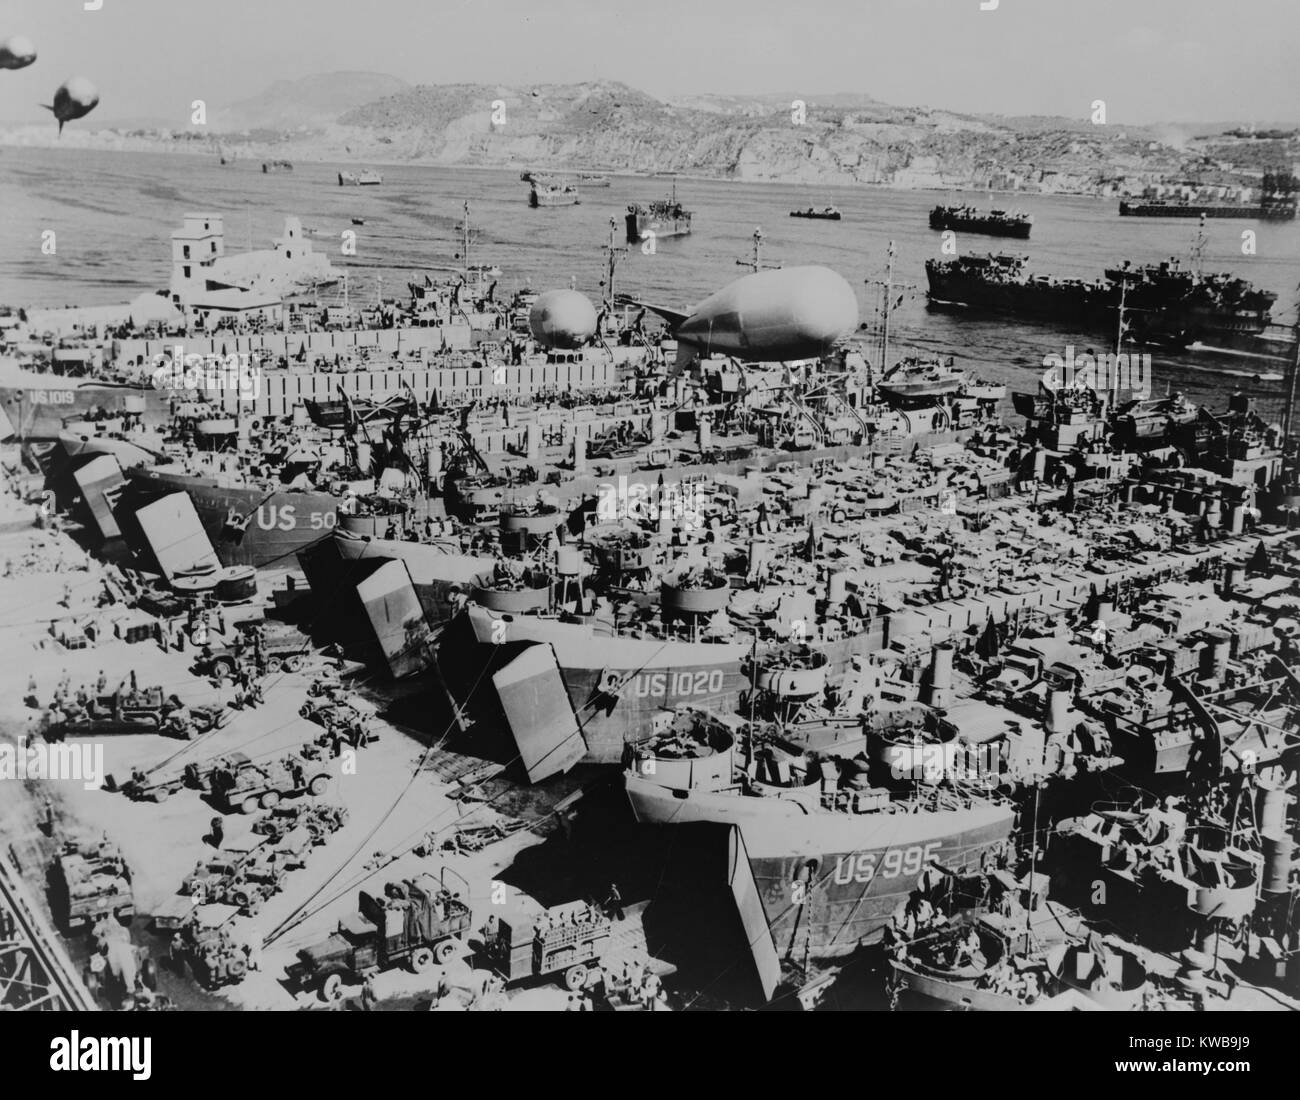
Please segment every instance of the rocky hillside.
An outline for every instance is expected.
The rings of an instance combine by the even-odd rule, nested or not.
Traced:
[[[407,82],[386,74],[353,72],[314,75],[297,80],[278,80],[257,95],[232,104],[215,112],[211,124],[217,131],[270,130],[282,131],[328,126],[342,114],[360,105],[409,89]]]
[[[62,142],[120,148],[154,140],[170,148],[197,149],[218,134],[224,147],[237,155],[360,163],[416,163],[567,170],[666,171],[726,178],[836,184],[865,183],[899,187],[1016,189],[1098,194],[1135,193],[1157,178],[1187,179],[1212,164],[1222,174],[1268,162],[1288,163],[1294,142],[1265,150],[1265,141],[1212,144],[1222,134],[1090,124],[1086,119],[978,116],[921,107],[895,107],[858,92],[819,96],[774,93],[754,96],[694,95],[669,103],[620,83],[603,81],[563,85],[412,85],[379,73],[335,73],[276,83],[257,96],[213,112],[211,127],[178,132],[69,129]],[[48,127],[0,136],[8,144],[47,144],[54,131]],[[791,104],[801,97],[805,115],[795,118]]]

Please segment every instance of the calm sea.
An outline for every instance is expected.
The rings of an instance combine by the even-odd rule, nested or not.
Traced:
[[[502,268],[502,289],[575,286],[598,299],[610,217],[621,223],[627,204],[666,196],[669,179],[614,177],[612,188],[588,190],[578,207],[532,210],[517,171],[384,166],[382,187],[337,187],[338,165],[299,163],[292,172],[263,174],[259,161],[220,166],[217,157],[0,148],[0,303],[43,306],[117,303],[169,282],[170,232],[190,210],[224,214],[228,252],[267,247],[291,213],[313,230],[315,247],[349,270],[353,295],[397,294],[414,272],[459,266],[461,203],[468,198],[476,232],[470,258]],[[951,197],[985,205],[984,195],[680,179],[677,196],[695,214],[693,235],[659,242],[654,256],[634,249],[619,262],[615,289],[686,308],[746,271],[755,227],[762,227],[766,261],[830,266],[857,286],[863,321],[876,321],[882,295],[866,281],[884,277],[888,242],[896,245],[895,279],[912,286],[894,320],[895,350],[948,353],[986,377],[1032,390],[1047,354],[1107,346],[1101,335],[1004,320],[977,320],[926,310],[923,262],[939,254],[941,238],[926,225],[928,208]],[[1115,200],[1028,195],[995,197],[995,204],[1023,209],[1036,218],[1031,242],[1012,242],[962,235],[959,246],[973,252],[1005,250],[1028,254],[1037,273],[1093,278],[1125,258],[1139,264],[1188,255],[1197,226],[1190,220],[1119,219]],[[1205,269],[1231,271],[1279,294],[1274,320],[1293,319],[1300,276],[1300,224],[1223,220],[1206,223]],[[1157,392],[1170,388],[1216,406],[1236,387],[1255,394],[1262,414],[1273,419],[1280,404],[1281,382],[1265,376],[1285,370],[1275,361],[1204,351],[1176,355],[1155,351],[1152,364]],[[842,222],[790,219],[791,208],[828,204],[841,208]],[[340,255],[341,233],[357,232],[357,256]],[[56,231],[57,254],[41,254],[44,230]],[[1244,230],[1257,233],[1256,255],[1241,252]]]

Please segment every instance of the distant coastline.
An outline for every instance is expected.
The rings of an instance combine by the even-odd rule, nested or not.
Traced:
[[[261,170],[261,163],[275,161],[354,168],[423,167],[494,171],[519,171],[529,168],[550,173],[575,176],[581,173],[666,182],[672,178],[727,183],[793,185],[874,189],[891,191],[944,193],[965,192],[1014,197],[1021,196],[1056,195],[1083,198],[1109,198],[1098,191],[991,188],[972,181],[927,184],[859,179],[846,172],[825,172],[814,178],[802,173],[745,175],[723,172],[597,166],[549,161],[539,158],[528,161],[512,158],[499,161],[468,161],[429,156],[401,158],[380,152],[358,157],[336,147],[320,148],[304,137],[281,142],[225,146],[234,155],[230,167],[236,171]],[[0,150],[23,149],[73,152],[77,151],[215,158],[219,154],[209,140],[162,135],[144,136],[113,128],[83,131],[65,130],[61,138],[45,126],[28,125],[0,127]],[[220,135],[228,143],[231,135]]]

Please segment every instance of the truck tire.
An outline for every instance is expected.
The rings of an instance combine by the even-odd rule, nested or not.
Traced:
[[[445,965],[451,958],[454,954],[456,949],[456,942],[454,938],[449,938],[438,943],[434,949],[434,956],[436,961],[441,965]]]
[[[343,982],[341,974],[335,972],[327,975],[321,981],[319,993],[322,1000],[329,1002],[341,1000],[343,996]]]
[[[310,719],[314,710],[310,703],[304,703],[299,709],[299,716],[305,719]]]
[[[425,972],[433,966],[435,959],[434,951],[427,947],[422,946],[413,950],[407,960],[413,973],[420,974]]]
[[[298,654],[292,654],[284,659],[283,663],[285,670],[291,673],[297,673],[302,669],[304,661],[302,656]]]
[[[221,658],[214,660],[211,667],[213,676],[219,680],[233,680],[235,675],[235,663],[228,659]]]
[[[328,789],[330,780],[328,775],[317,775],[311,779],[308,789],[313,796],[322,796]]]
[[[575,992],[585,987],[588,977],[588,969],[586,965],[580,963],[572,966],[563,972],[562,983],[566,989]]]
[[[275,791],[267,791],[261,796],[260,803],[261,808],[265,810],[272,810],[278,805],[281,799],[279,793]]]
[[[259,806],[259,798],[255,795],[248,795],[240,802],[240,809],[243,814],[250,815],[255,813]]]
[[[166,786],[160,786],[150,793],[150,800],[157,803],[161,803],[167,800],[172,792],[170,787]]]
[[[283,671],[283,663],[280,658],[272,656],[267,658],[265,664],[267,674],[277,674]]]

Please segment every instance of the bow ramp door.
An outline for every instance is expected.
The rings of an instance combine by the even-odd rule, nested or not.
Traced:
[[[728,847],[728,883],[735,901],[737,911],[765,998],[770,1001],[780,978],[780,963],[758,887],[754,877],[740,827],[731,826]]]
[[[521,761],[531,783],[537,783],[557,773],[566,772],[586,755],[587,747],[551,645],[538,643],[528,646],[493,675],[493,682]]]
[[[126,480],[116,459],[110,455],[100,455],[74,471],[74,478],[92,518],[93,525],[103,540],[120,537],[122,533],[112,509],[116,491],[125,484]]]

